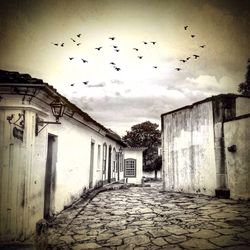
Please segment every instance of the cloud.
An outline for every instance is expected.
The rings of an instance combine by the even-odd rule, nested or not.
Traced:
[[[113,79],[112,78],[111,83],[120,85],[123,84],[124,84],[124,82],[118,79]]]
[[[98,88],[103,87],[107,84],[105,83],[101,83],[97,84],[87,85],[88,88]]]

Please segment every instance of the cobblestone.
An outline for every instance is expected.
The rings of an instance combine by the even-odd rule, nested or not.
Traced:
[[[70,249],[74,250],[89,249],[133,250],[164,249],[171,249],[175,250],[186,249],[239,249],[241,250],[250,249],[250,201],[237,201],[221,199],[206,196],[166,192],[161,192],[162,184],[158,182],[152,182],[150,187],[132,187],[128,189],[111,190],[100,193],[88,203],[83,200],[78,203],[59,215],[54,221],[49,230],[49,249]]]

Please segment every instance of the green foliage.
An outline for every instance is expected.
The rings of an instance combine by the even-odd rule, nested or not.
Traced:
[[[246,96],[250,96],[250,59],[248,59],[247,72],[245,76],[245,82],[239,84],[239,88],[238,89],[239,93],[241,93],[241,94]]]
[[[123,142],[125,142],[128,146],[133,147],[146,147],[146,150],[144,150],[143,155],[143,170],[146,171],[152,171],[157,169],[155,168],[159,168],[159,164],[157,165],[155,161],[158,157],[158,147],[160,146],[161,142],[161,133],[158,128],[159,125],[148,121],[147,121],[140,124],[135,125],[131,127],[131,131],[126,131],[127,133],[126,135],[122,137]]]

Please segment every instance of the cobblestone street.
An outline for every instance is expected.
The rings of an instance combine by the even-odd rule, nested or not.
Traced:
[[[182,194],[178,193],[160,192],[162,188],[162,183],[150,183],[151,187],[131,187],[127,189],[122,189],[99,193],[89,204],[85,205],[84,201],[80,201],[74,206],[68,209],[58,216],[49,230],[49,245],[50,249],[72,249],[76,250],[85,249],[133,249],[137,250],[150,249],[221,249],[250,249],[250,202],[237,201],[220,199],[199,195]]]

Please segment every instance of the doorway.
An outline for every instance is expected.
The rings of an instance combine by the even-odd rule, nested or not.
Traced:
[[[95,143],[92,141],[91,140],[91,145],[90,160],[90,167],[89,182],[89,188],[92,188],[93,186],[93,174],[94,170],[93,172],[94,168],[94,147]]]
[[[48,134],[47,155],[46,165],[45,176],[44,198],[44,218],[47,219],[53,215],[53,211],[55,187],[56,170],[57,154],[57,136],[50,134]]]
[[[111,160],[112,152],[112,148],[110,144],[109,148],[108,157],[108,183],[111,183],[111,166],[112,158]]]

